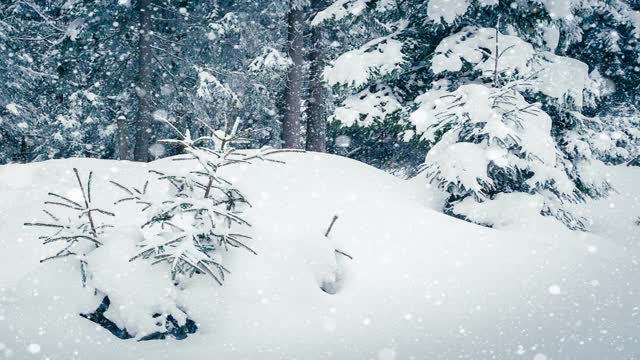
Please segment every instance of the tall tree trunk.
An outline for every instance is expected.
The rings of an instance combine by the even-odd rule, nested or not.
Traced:
[[[284,114],[282,134],[283,146],[286,148],[298,149],[302,148],[301,137],[301,102],[303,75],[303,29],[304,23],[302,6],[295,4],[300,1],[290,0],[290,8],[288,16],[288,54],[292,62],[287,75],[284,104]]]
[[[121,160],[128,160],[128,128],[126,118],[124,115],[120,115],[117,119],[118,136],[119,140],[118,158]]]
[[[310,69],[309,79],[310,87],[310,97],[308,101],[307,117],[306,150],[320,152],[326,152],[326,122],[324,110],[326,92],[323,85],[324,53],[322,47],[322,26],[319,24],[312,27],[311,36],[311,50],[309,55]],[[324,4],[316,4],[318,7]],[[317,2],[322,3],[322,1]]]
[[[150,36],[151,20],[150,0],[138,0],[139,26],[138,59],[138,74],[136,90],[138,101],[138,109],[136,122],[135,135],[134,160],[146,162],[150,159],[149,151],[151,132],[151,115],[152,63],[152,53]]]

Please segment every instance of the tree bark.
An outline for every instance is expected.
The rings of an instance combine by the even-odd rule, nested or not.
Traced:
[[[20,148],[20,162],[23,163],[27,163],[29,158],[28,153],[26,137],[24,136],[21,137]]]
[[[121,160],[128,160],[128,146],[129,148],[128,139],[128,129],[125,115],[120,115],[117,119],[117,124],[119,141],[118,158]]]
[[[323,83],[324,55],[322,48],[322,28],[320,24],[312,27],[311,34],[311,50],[309,55],[310,69],[309,79],[310,93],[310,97],[308,101],[307,116],[306,150],[320,152],[326,152],[326,131],[327,127],[325,118],[324,107],[326,99],[326,92]]]
[[[138,0],[139,26],[138,57],[138,75],[136,87],[136,92],[138,100],[138,109],[136,122],[135,135],[134,160],[146,162],[150,159],[149,151],[151,132],[151,104],[152,96],[151,92],[152,86],[152,54],[151,43],[149,34],[151,26],[151,13],[150,6],[151,0]]]
[[[304,23],[302,6],[296,6],[296,0],[290,0],[290,8],[288,16],[288,54],[292,62],[287,74],[284,104],[284,114],[282,134],[283,145],[285,148],[298,149],[302,148],[301,137],[301,102],[303,75],[303,29]]]

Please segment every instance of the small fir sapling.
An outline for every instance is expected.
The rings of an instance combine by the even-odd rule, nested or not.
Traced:
[[[178,134],[179,139],[161,141],[180,145],[186,154],[172,160],[177,161],[196,160],[198,168],[185,174],[169,174],[154,170],[150,172],[158,176],[158,180],[170,183],[171,192],[160,202],[154,202],[146,196],[148,185],[148,181],[141,189],[131,188],[115,182],[111,182],[125,192],[127,196],[117,202],[133,201],[144,206],[143,211],[149,211],[148,220],[141,226],[145,235],[138,254],[133,257],[131,261],[139,258],[152,259],[153,264],[165,262],[170,264],[172,279],[177,282],[183,277],[190,277],[197,273],[210,275],[220,286],[229,270],[222,263],[224,253],[233,248],[242,248],[256,255],[256,252],[245,243],[250,237],[242,230],[251,226],[242,216],[243,209],[250,204],[241,191],[219,174],[218,170],[223,167],[235,164],[250,164],[256,160],[283,163],[269,157],[274,154],[292,151],[264,148],[252,154],[237,150],[234,146],[248,141],[238,131],[239,120],[231,126],[226,122],[223,130],[215,130],[203,123],[206,128],[210,130],[211,135],[193,139],[189,131],[181,132],[170,123],[166,123]]]
[[[82,201],[75,201],[66,196],[51,192],[47,193],[51,198],[43,204],[52,206],[59,210],[64,208],[72,210],[72,214],[56,214],[46,209],[42,211],[48,216],[49,220],[39,222],[25,223],[26,226],[34,226],[54,229],[54,233],[38,237],[46,245],[60,242],[64,243],[63,248],[53,255],[41,260],[41,262],[71,256],[79,258],[83,287],[86,286],[88,265],[85,258],[86,254],[102,245],[99,237],[105,229],[113,226],[96,221],[96,215],[115,217],[114,213],[95,207],[92,201],[92,184],[93,172],[89,172],[88,178],[85,186],[82,181],[78,170],[74,168],[75,177],[82,196]]]

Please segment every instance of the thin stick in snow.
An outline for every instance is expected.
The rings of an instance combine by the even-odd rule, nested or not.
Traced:
[[[328,238],[331,231],[335,223],[338,219],[338,216],[336,215],[335,214],[326,232],[325,233],[325,237],[327,237]],[[352,260],[353,260],[353,257],[345,252],[337,249],[334,249],[336,253],[344,256]]]
[[[325,233],[325,237],[328,237],[334,225],[338,218],[337,214],[336,216],[335,214],[326,232]]]

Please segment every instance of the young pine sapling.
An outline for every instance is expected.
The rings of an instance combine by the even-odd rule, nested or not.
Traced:
[[[48,216],[49,220],[37,222],[24,223],[28,226],[33,226],[53,229],[53,233],[39,237],[45,245],[57,243],[62,243],[63,247],[53,255],[41,260],[41,262],[71,256],[79,258],[83,287],[86,287],[87,273],[87,263],[85,258],[86,254],[102,245],[99,236],[108,228],[113,226],[96,221],[97,215],[115,217],[113,213],[93,206],[92,198],[92,184],[93,172],[89,172],[88,178],[85,186],[82,181],[78,170],[74,168],[74,174],[83,199],[76,201],[67,196],[52,192],[48,193],[51,199],[43,203],[53,207],[58,210],[70,209],[72,214],[56,214],[46,209],[42,211]]]
[[[223,265],[222,258],[223,254],[233,248],[242,248],[252,253],[257,254],[245,243],[250,237],[242,230],[251,226],[242,216],[243,209],[250,204],[241,191],[219,174],[219,169],[234,164],[250,164],[256,160],[283,163],[269,157],[274,154],[291,151],[266,148],[252,153],[237,150],[234,145],[247,141],[238,132],[238,120],[232,126],[225,125],[224,130],[215,130],[203,123],[210,130],[212,135],[193,139],[188,130],[183,133],[167,122],[180,138],[161,142],[179,144],[187,154],[172,160],[177,161],[196,161],[198,168],[185,174],[170,174],[154,170],[150,172],[158,176],[158,180],[169,182],[171,191],[164,200],[159,203],[151,201],[146,195],[148,183],[141,190],[114,183],[128,195],[117,202],[132,201],[144,205],[143,211],[149,211],[148,220],[142,225],[145,235],[139,251],[131,260],[139,258],[152,259],[153,263],[170,263],[172,279],[177,282],[183,276],[189,277],[197,273],[210,275],[220,286],[229,270]]]

